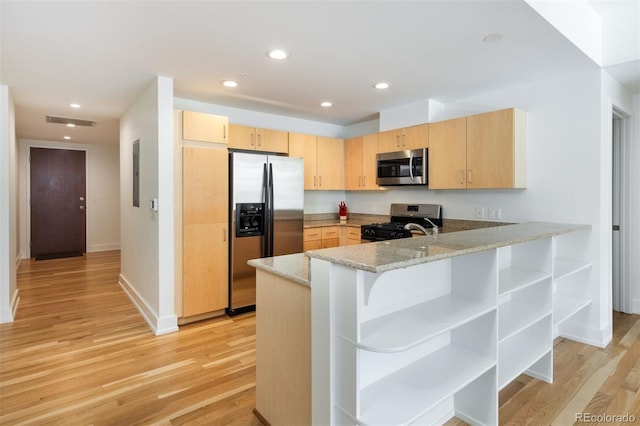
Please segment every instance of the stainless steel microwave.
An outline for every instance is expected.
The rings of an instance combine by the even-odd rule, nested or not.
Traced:
[[[377,154],[377,184],[382,186],[401,185],[428,185],[428,148],[409,150]]]

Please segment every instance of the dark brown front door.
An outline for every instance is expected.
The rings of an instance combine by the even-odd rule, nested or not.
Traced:
[[[31,257],[46,258],[82,255],[86,250],[86,180],[85,151],[42,148],[30,148],[31,243]]]

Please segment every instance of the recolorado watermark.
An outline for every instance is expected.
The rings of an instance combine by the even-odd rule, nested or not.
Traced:
[[[575,413],[575,422],[582,423],[628,423],[632,424],[636,422],[636,417],[631,414],[612,415],[604,414],[580,413]]]

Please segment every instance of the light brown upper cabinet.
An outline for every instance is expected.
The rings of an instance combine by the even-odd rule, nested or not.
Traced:
[[[241,149],[280,153],[288,153],[289,149],[288,136],[288,132],[284,131],[257,128],[231,124],[229,126],[229,140],[228,144],[229,148],[234,148]]]
[[[289,157],[300,157],[304,159],[305,177],[304,190],[339,190],[343,189],[344,162],[343,139],[324,137],[298,133],[289,133]]]
[[[514,108],[474,115],[467,117],[467,188],[526,188],[526,156],[527,120],[526,113]]]
[[[376,183],[376,154],[378,151],[378,133],[351,138],[344,141],[345,160],[345,190],[375,190],[380,188]]]
[[[429,130],[429,172],[428,187],[431,189],[463,189],[467,187],[466,181],[467,159],[466,151],[467,149],[467,120],[465,116],[461,118],[430,123]]]
[[[518,188],[526,188],[526,112],[511,108],[440,122],[430,123],[429,172],[429,189],[475,188],[481,189]]]
[[[204,113],[189,111],[182,111],[182,140],[227,144],[228,140],[228,130],[229,126],[227,117]]]
[[[390,152],[430,147],[429,146],[429,135],[428,131],[429,123],[404,128],[385,131],[379,133],[379,140],[378,144],[380,153],[386,152]]]

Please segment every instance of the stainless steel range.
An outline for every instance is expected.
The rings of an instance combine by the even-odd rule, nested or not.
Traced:
[[[425,228],[442,227],[442,206],[433,204],[391,204],[390,215],[391,222],[385,223],[377,223],[361,226],[361,239],[371,241],[380,241],[412,237],[411,226],[406,226],[409,224],[415,224],[420,226],[414,228]]]

